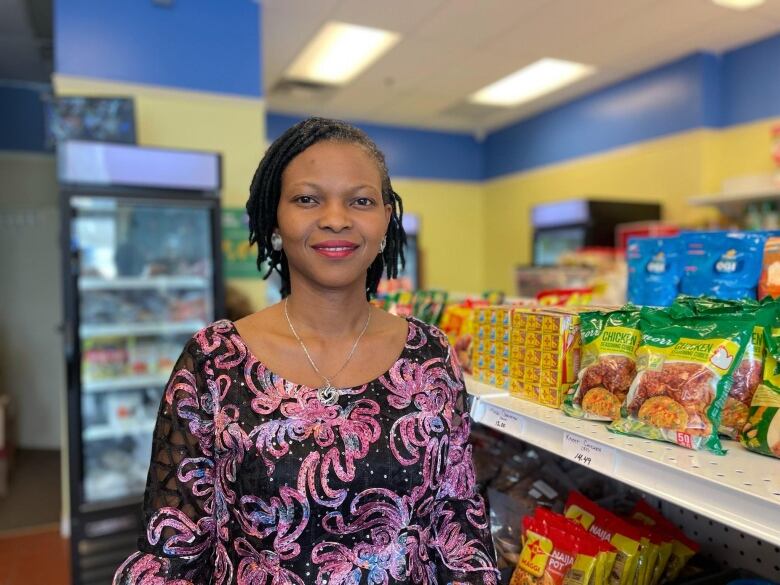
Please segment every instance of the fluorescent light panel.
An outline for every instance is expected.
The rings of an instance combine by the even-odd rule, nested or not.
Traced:
[[[745,10],[756,7],[765,3],[765,0],[712,0],[715,4],[721,6],[738,10]]]
[[[298,56],[286,72],[285,77],[292,79],[335,85],[345,85],[400,41],[400,34],[394,32],[332,21],[325,24]]]
[[[544,58],[529,65],[483,88],[470,96],[470,101],[482,104],[495,106],[512,107],[535,99],[543,95],[550,93],[590,75],[595,71],[594,67],[578,63],[550,58]]]

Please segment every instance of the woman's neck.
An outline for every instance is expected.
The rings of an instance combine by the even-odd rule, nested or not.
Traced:
[[[289,316],[297,332],[304,338],[318,337],[324,339],[339,339],[360,331],[365,324],[370,308],[363,289],[356,287],[338,290],[328,290],[316,289],[304,282],[296,282],[293,291],[287,298],[287,308]]]

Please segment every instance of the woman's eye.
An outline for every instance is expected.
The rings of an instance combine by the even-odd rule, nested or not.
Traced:
[[[356,203],[358,206],[362,206],[367,207],[374,205],[374,203],[373,199],[365,197],[361,197],[361,198],[356,199]]]
[[[315,199],[311,196],[306,195],[302,195],[295,198],[296,202],[304,205],[308,205],[314,203],[315,203]]]

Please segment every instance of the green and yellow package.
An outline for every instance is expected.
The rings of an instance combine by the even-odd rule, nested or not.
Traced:
[[[702,315],[755,315],[756,321],[751,338],[747,342],[743,356],[733,375],[733,383],[722,412],[719,433],[733,439],[738,439],[741,430],[747,421],[748,412],[754,394],[762,379],[764,352],[764,331],[771,323],[776,309],[771,302],[758,303],[752,300],[735,301],[718,299],[710,297],[695,297],[679,295],[669,312],[674,316],[680,318],[693,314]]]
[[[662,310],[642,308],[642,339],[637,350],[637,373],[621,411],[621,418],[608,427],[614,432],[667,441],[692,449],[707,449],[718,454],[724,454],[718,434],[722,411],[733,383],[733,375],[739,365],[755,324],[755,315],[711,314],[672,318]]]
[[[776,322],[767,338],[767,354],[765,359],[762,380],[754,394],[747,415],[747,421],[742,430],[739,438],[742,445],[752,451],[775,457],[780,457],[780,359],[780,328]]]
[[[588,312],[580,314],[580,332],[582,341],[581,360],[581,368],[577,380],[565,398],[562,408],[566,414],[575,417],[595,420],[610,421],[619,417],[621,407],[636,373],[636,350],[640,341],[640,313],[639,308],[629,305],[619,310],[610,312]]]

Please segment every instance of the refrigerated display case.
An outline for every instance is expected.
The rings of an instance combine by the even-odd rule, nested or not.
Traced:
[[[163,390],[179,353],[192,333],[224,315],[220,255],[219,154],[142,148],[131,146],[74,141],[61,144],[57,155],[61,194],[68,386],[68,435],[73,585],[109,582],[116,567],[133,550],[141,523],[141,502],[150,461],[152,434]]]

